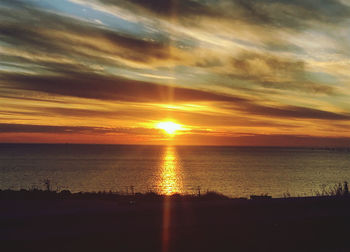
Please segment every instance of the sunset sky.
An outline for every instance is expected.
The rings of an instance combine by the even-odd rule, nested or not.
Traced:
[[[166,144],[217,145],[350,146],[350,0],[202,0],[24,0],[0,0],[0,142],[100,143],[123,144]],[[171,136],[156,126],[160,123],[169,121],[179,124],[179,129]]]

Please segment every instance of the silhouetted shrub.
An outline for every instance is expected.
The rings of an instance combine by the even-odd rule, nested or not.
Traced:
[[[201,198],[203,199],[212,200],[225,199],[229,199],[229,197],[228,197],[223,194],[213,191],[207,191],[206,194],[202,195]]]
[[[345,180],[343,184],[339,183],[329,187],[328,188],[324,185],[322,185],[322,189],[319,191],[315,191],[315,195],[319,197],[322,196],[332,196],[341,197],[345,197],[349,196],[349,193],[348,182],[346,181]]]

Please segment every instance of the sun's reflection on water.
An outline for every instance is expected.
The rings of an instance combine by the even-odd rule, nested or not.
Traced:
[[[162,165],[161,170],[162,168],[161,175],[161,179],[159,183],[159,187],[162,194],[169,195],[176,193],[182,193],[182,186],[181,175],[179,169],[179,163],[175,147],[173,146],[167,146],[165,151],[164,153]]]

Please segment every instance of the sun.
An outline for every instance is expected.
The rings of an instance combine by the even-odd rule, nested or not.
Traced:
[[[179,124],[170,121],[166,121],[164,122],[160,122],[155,126],[159,129],[160,129],[164,130],[167,134],[172,135],[173,135],[177,132],[175,131],[182,129],[182,126]]]

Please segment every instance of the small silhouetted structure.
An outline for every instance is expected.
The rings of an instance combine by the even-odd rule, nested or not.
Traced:
[[[51,181],[48,179],[46,179],[43,181],[46,189],[46,191],[51,191]]]
[[[198,198],[199,197],[201,196],[201,187],[199,185],[197,188],[198,195],[197,193]]]
[[[344,189],[343,187],[344,191],[343,195],[345,196],[349,196],[348,182],[346,180],[344,183]]]

